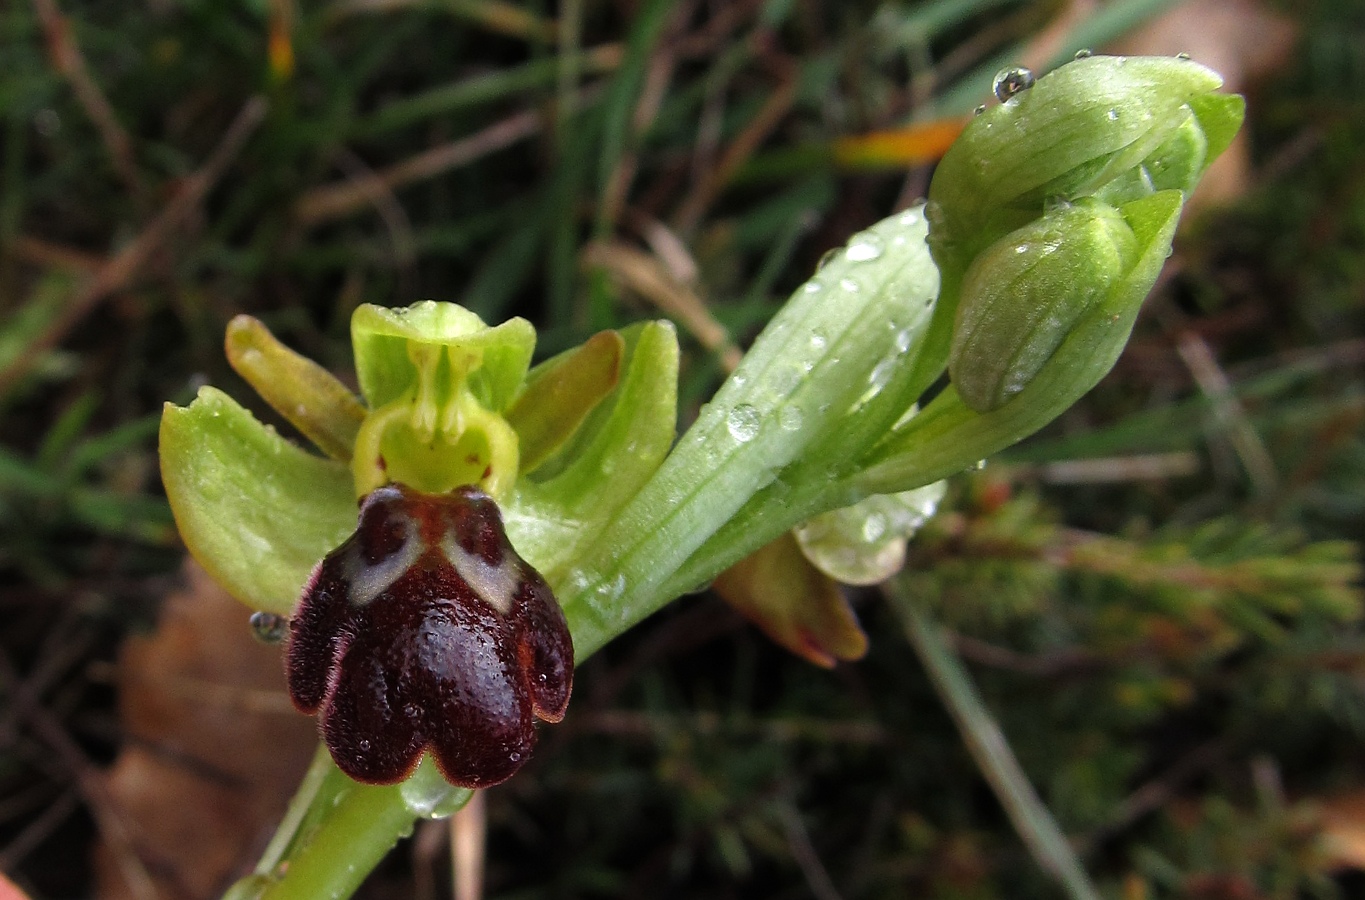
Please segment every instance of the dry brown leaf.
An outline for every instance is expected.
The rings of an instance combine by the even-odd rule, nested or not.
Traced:
[[[1333,865],[1344,868],[1365,870],[1365,788],[1338,794],[1318,801],[1324,848]]]
[[[315,723],[294,711],[286,695],[279,649],[256,642],[248,625],[249,612],[218,587],[195,563],[186,561],[184,589],[166,599],[155,634],[129,639],[119,661],[120,713],[126,744],[107,776],[109,791],[132,832],[137,849],[163,896],[189,899],[217,897],[232,880],[250,870],[307,766],[317,742]],[[108,845],[96,847],[98,896],[110,900],[131,897]]]

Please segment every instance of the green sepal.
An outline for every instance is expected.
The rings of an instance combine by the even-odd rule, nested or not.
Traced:
[[[188,408],[166,404],[159,433],[162,479],[178,528],[192,556],[228,591],[251,608],[289,615],[313,566],[355,528],[356,506],[349,473],[344,465],[308,453],[284,439],[221,391],[205,386]]]
[[[556,587],[584,548],[595,539],[628,500],[650,479],[671,448],[676,432],[679,353],[675,329],[667,320],[632,325],[619,333],[623,340],[622,377],[617,388],[592,410],[576,434],[540,468],[521,480],[504,512],[509,537],[527,559]]]
[[[536,340],[534,327],[526,320],[516,317],[491,328],[474,313],[456,304],[424,301],[405,308],[394,309],[364,304],[353,314],[351,327],[356,369],[361,392],[371,409],[379,408],[417,389],[420,376],[414,356],[437,349],[455,350],[478,358],[478,365],[469,371],[468,386],[485,408],[500,413],[508,407],[519,392],[528,371]],[[446,379],[436,376],[432,382],[438,391],[451,387]],[[444,395],[434,398],[438,402],[448,399]]]
[[[1246,108],[1245,98],[1236,94],[1207,93],[1192,97],[1189,104],[1204,133],[1207,145],[1206,156],[1206,166],[1224,152],[1231,144],[1243,124]]]
[[[477,484],[502,501],[515,483],[520,464],[517,435],[502,414],[522,389],[534,348],[536,332],[529,322],[518,318],[490,328],[475,314],[454,304],[425,301],[400,310],[364,305],[351,317],[358,381],[371,409],[357,435],[351,466],[357,497],[391,480],[439,494],[462,484]]]
[[[260,321],[248,315],[238,315],[228,323],[225,340],[225,352],[232,367],[274,409],[331,458],[344,461],[350,460],[357,433],[366,414],[366,408],[345,385],[324,368],[281,344]]]
[[[521,474],[526,474],[538,468],[568,441],[595,407],[615,389],[619,380],[626,343],[616,331],[602,331],[580,345],[534,367],[527,376],[525,388],[505,416],[519,438]]]

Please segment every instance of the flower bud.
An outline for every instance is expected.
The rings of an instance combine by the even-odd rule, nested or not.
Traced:
[[[1048,203],[1102,194],[1113,183],[1141,184],[1146,169],[1147,189],[1109,198],[1115,205],[1170,187],[1188,192],[1209,160],[1223,150],[1241,121],[1241,99],[1213,94],[1223,81],[1215,71],[1181,58],[1091,56],[1066,64],[972,121],[940,163],[929,192],[930,247],[946,281],[945,300],[953,302],[957,281],[978,253],[1042,213]],[[1194,132],[1205,132],[1201,151]]]
[[[1137,242],[1132,230],[1117,210],[1101,202],[1089,200],[1051,210],[1041,218],[1005,236],[977,256],[963,277],[949,361],[950,375],[965,403],[979,411],[993,410],[1021,392],[1053,354],[1080,319],[1097,307],[1131,268],[1137,256]]]

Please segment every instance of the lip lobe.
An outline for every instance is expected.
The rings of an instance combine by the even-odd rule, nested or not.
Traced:
[[[369,494],[362,504],[357,531],[319,563],[305,587],[290,628],[285,668],[291,700],[304,713],[320,712],[321,733],[339,769],[360,782],[392,783],[407,777],[428,749],[449,782],[467,788],[487,787],[506,780],[526,762],[536,742],[535,718],[557,723],[565,713],[572,685],[573,648],[564,616],[546,582],[510,545],[495,501],[470,485],[442,495],[426,494],[401,485],[388,485]]]

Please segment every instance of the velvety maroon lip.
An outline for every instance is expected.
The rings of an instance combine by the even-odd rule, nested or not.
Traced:
[[[290,627],[285,669],[292,701],[303,713],[320,713],[320,730],[339,769],[358,781],[393,784],[409,774],[428,750],[451,783],[472,789],[504,782],[526,762],[536,742],[534,720],[559,721],[565,713],[572,685],[574,649],[564,616],[544,579],[516,553],[507,538],[496,502],[470,485],[442,495],[426,494],[401,485],[390,485],[373,491],[363,502],[356,532],[319,563],[306,585]]]

